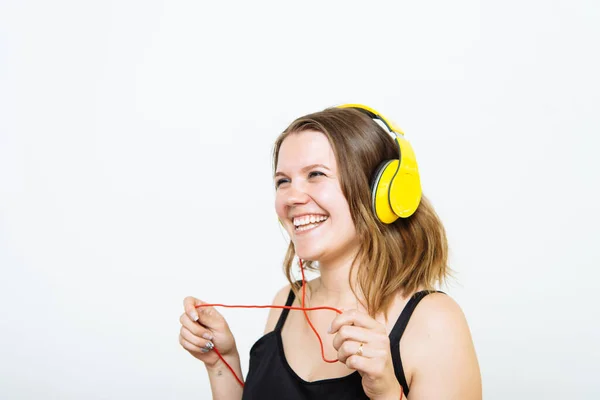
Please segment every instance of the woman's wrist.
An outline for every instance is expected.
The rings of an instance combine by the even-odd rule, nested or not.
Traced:
[[[230,352],[222,356],[228,365],[235,370],[240,368],[240,358],[237,349],[235,349]],[[220,357],[214,364],[204,364],[209,374],[215,372],[222,370],[230,370]]]
[[[398,400],[402,398],[405,399],[405,397],[402,391],[402,388],[398,381],[397,384],[393,389],[386,393],[380,396],[376,396],[371,398],[371,400]]]
[[[216,400],[237,400],[242,398],[243,390],[243,379],[240,360],[237,349],[222,356],[225,362],[219,358],[218,361],[211,365],[205,364],[211,386],[212,398]]]

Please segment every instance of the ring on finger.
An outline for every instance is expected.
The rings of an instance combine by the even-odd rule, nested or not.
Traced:
[[[363,352],[363,347],[364,343],[362,341],[359,345],[359,346],[356,352],[355,351],[355,355],[360,356],[362,356]]]

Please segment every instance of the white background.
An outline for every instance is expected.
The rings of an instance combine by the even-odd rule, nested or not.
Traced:
[[[180,347],[177,340],[183,298],[188,295],[229,304],[268,304],[285,281],[280,268],[287,242],[274,215],[270,157],[274,139],[295,117],[341,103],[358,102],[372,106],[404,128],[417,153],[424,189],[447,226],[456,278],[445,290],[460,303],[469,321],[480,362],[486,399],[592,399],[600,397],[597,375],[600,358],[597,288],[600,275],[599,193],[600,5],[596,0],[548,0],[379,2],[331,1],[277,2],[127,1],[0,1],[0,399],[209,399],[210,391],[203,365]],[[245,374],[250,346],[262,334],[267,310],[223,310],[236,336]]]

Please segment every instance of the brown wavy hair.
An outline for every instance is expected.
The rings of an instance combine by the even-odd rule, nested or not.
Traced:
[[[273,170],[276,170],[280,147],[287,136],[310,130],[319,131],[327,137],[335,155],[342,192],[348,202],[350,211],[361,245],[353,262],[348,280],[355,296],[356,292],[350,280],[355,266],[360,266],[356,272],[357,282],[367,303],[363,305],[372,317],[381,312],[386,314],[396,292],[400,290],[407,296],[420,288],[431,289],[445,281],[450,272],[447,262],[448,246],[445,230],[429,200],[424,195],[416,212],[408,218],[400,218],[390,225],[382,224],[372,212],[370,183],[377,168],[382,161],[398,158],[398,148],[391,135],[372,119],[359,110],[348,108],[326,108],[328,109],[301,117],[292,122],[276,140],[273,153]],[[296,254],[291,239],[283,263],[284,274],[298,297],[299,288],[292,273],[293,260]],[[311,270],[319,270],[312,261],[304,261],[304,266]]]

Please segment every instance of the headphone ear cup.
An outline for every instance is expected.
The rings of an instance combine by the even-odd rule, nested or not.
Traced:
[[[379,221],[385,224],[390,224],[398,219],[398,215],[395,214],[390,204],[390,186],[398,167],[399,160],[387,160],[380,164],[376,170],[371,186],[372,206],[374,212]]]
[[[405,218],[410,217],[416,210],[420,204],[421,196],[421,190],[419,177],[409,173],[402,173],[400,170],[390,185],[390,197],[389,201],[394,214],[400,217]]]
[[[416,158],[412,147],[409,142],[402,138],[398,137],[397,140],[400,150],[401,159],[399,168],[391,180],[389,191],[389,203],[395,215],[404,218],[411,216],[417,209],[421,200],[422,192]]]

